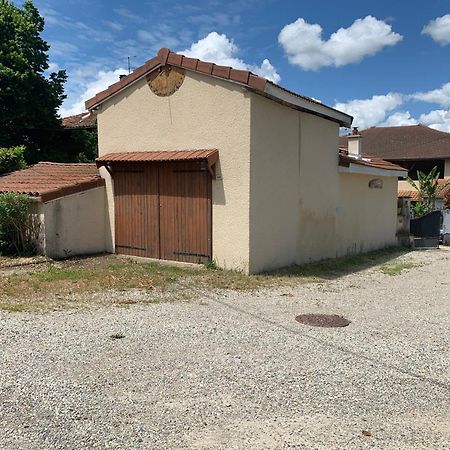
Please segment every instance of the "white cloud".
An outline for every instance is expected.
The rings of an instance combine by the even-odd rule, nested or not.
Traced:
[[[96,95],[99,92],[105,89],[110,85],[119,80],[119,75],[128,73],[126,69],[121,68],[111,71],[99,71],[90,81],[86,81],[79,91],[81,92],[73,101],[65,102],[60,109],[61,116],[65,116],[77,114],[86,110],[84,105],[85,101]]]
[[[381,126],[395,126],[410,125],[414,125],[418,124],[418,121],[414,118],[413,118],[409,112],[410,111],[399,111],[390,115]]]
[[[50,52],[53,56],[57,56],[66,57],[69,55],[71,55],[75,54],[79,52],[79,48],[75,45],[67,42],[59,41],[52,41],[50,47]]]
[[[290,63],[297,65],[305,70],[317,70],[322,67],[329,66],[341,67],[348,64],[360,62],[364,57],[373,55],[380,51],[386,46],[391,46],[396,44],[404,38],[399,34],[392,31],[392,26],[369,15],[362,19],[355,20],[349,28],[341,28],[332,34],[328,40],[322,40],[322,27],[318,24],[309,24],[304,19],[300,18],[284,27],[278,36],[278,40],[288,57]]]
[[[77,30],[79,38],[89,40],[93,40],[99,42],[114,42],[114,37],[112,33],[108,31],[101,30],[96,27],[89,26],[82,22],[78,21],[71,24],[73,28]]]
[[[351,100],[345,103],[335,103],[335,108],[353,116],[354,118],[353,125],[363,129],[377,125],[384,121],[388,112],[392,111],[403,103],[404,100],[404,96],[398,93],[389,93],[385,95],[376,95],[369,99],[357,99]]]
[[[49,63],[48,69],[44,72],[49,73],[58,72],[60,69],[59,65],[56,63],[53,62]]]
[[[355,117],[353,124],[363,129],[373,126],[394,126],[422,124],[441,131],[450,132],[450,83],[446,83],[440,88],[433,90],[411,94],[389,93],[385,95],[376,95],[369,99],[354,99],[347,102],[336,103],[334,107]],[[431,110],[427,113],[421,114],[418,118],[411,116],[410,112],[406,110],[397,110],[399,106],[413,100],[418,100],[431,103],[436,103],[442,106],[442,109]]]
[[[412,95],[412,99],[438,104],[443,107],[447,107],[450,106],[450,82],[445,84],[440,88],[429,91],[423,92],[419,92]]]
[[[211,32],[204,38],[192,44],[190,48],[180,52],[185,55],[221,65],[230,66],[237,69],[249,70],[276,83],[280,81],[281,77],[277,72],[275,68],[268,59],[265,59],[260,66],[248,64],[236,56],[239,48],[224,34],[219,34],[216,32]]]
[[[116,21],[114,21],[104,20],[103,23],[110,28],[115,31],[121,31],[124,29],[124,25]]]
[[[430,36],[434,41],[442,45],[450,44],[450,14],[447,14],[443,16],[430,21],[422,30],[422,34],[426,34]]]
[[[114,12],[119,15],[129,20],[134,22],[141,23],[145,22],[145,20],[143,17],[136,14],[130,10],[122,7],[123,8],[119,8],[113,9]]]
[[[450,132],[450,110],[435,110],[426,114],[422,114],[419,119],[420,123],[427,125],[432,128],[446,132]]]
[[[138,35],[141,40],[152,45],[153,48],[158,49],[164,47],[173,48],[179,45],[180,43],[179,39],[171,33],[165,32],[161,32],[161,30],[154,30],[150,31],[142,29],[138,31]]]

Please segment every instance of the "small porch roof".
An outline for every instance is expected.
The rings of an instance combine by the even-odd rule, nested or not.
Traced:
[[[215,175],[215,165],[219,158],[219,153],[217,149],[202,149],[198,150],[186,150],[164,151],[129,152],[108,153],[96,159],[97,168],[106,167],[109,171],[109,165],[112,163],[147,162],[178,162],[201,161],[206,161],[213,176]]]

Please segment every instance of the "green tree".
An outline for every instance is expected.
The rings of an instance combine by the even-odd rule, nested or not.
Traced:
[[[25,1],[21,7],[14,5],[10,0],[0,0],[0,147],[26,146],[26,159],[30,163],[46,159],[53,137],[60,131],[60,120],[57,111],[65,97],[64,92],[64,84],[67,78],[65,71],[61,70],[46,77],[44,73],[49,67],[48,58],[49,45],[40,37],[44,27],[44,20],[32,1]]]
[[[23,156],[25,148],[22,146],[18,147],[6,148],[0,148],[0,175],[15,171],[26,167],[26,163]]]

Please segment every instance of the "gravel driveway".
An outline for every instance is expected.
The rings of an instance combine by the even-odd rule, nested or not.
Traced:
[[[436,250],[408,254],[404,257],[422,265],[391,277],[374,268],[323,283],[246,293],[204,293],[200,299],[192,302],[102,307],[46,313],[0,313],[0,448],[5,449],[288,449],[450,449],[450,364],[449,360],[450,308],[450,251]],[[300,313],[328,313],[342,315],[353,322],[346,328],[314,328],[297,323],[293,318]]]

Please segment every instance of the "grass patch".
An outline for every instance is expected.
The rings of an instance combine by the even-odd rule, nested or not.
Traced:
[[[3,310],[9,312],[25,312],[30,311],[30,307],[26,305],[12,302],[11,303],[7,302],[0,302],[0,310]]]
[[[418,264],[412,262],[404,261],[395,261],[395,262],[383,264],[380,268],[381,272],[387,275],[394,276],[400,275],[403,271],[411,269],[418,266]]]
[[[395,247],[384,249],[362,254],[355,254],[333,259],[328,259],[299,266],[293,266],[270,273],[282,277],[293,277],[314,280],[312,281],[330,280],[354,272],[359,271],[382,264],[404,254],[411,250]]]
[[[237,271],[220,270],[213,264],[209,269],[165,265],[156,263],[144,263],[126,259],[119,259],[113,256],[106,256],[67,260],[30,266],[29,270],[11,274],[0,274],[0,309],[8,311],[18,311],[58,309],[65,306],[75,307],[108,302],[117,306],[128,307],[135,303],[153,303],[167,301],[188,301],[200,296],[202,290],[221,289],[229,289],[237,291],[247,291],[267,287],[291,286],[300,283],[319,282],[332,279],[373,266],[380,266],[382,271],[391,274],[413,267],[412,263],[396,262],[388,262],[405,253],[405,250],[396,248],[359,255],[353,255],[342,258],[322,261],[301,266],[296,266],[260,275],[246,275]],[[151,293],[142,300],[138,297],[127,298],[126,291],[137,290]],[[124,292],[124,296],[78,295],[89,293],[96,294],[111,290]]]

